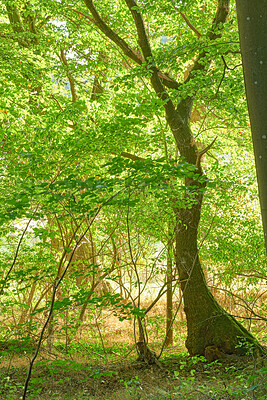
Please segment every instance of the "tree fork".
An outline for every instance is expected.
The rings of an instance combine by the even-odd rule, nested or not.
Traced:
[[[195,195],[194,201],[190,208],[175,210],[177,223],[176,228],[176,263],[183,293],[188,332],[186,343],[190,355],[205,355],[206,348],[213,346],[217,347],[220,354],[227,353],[242,353],[245,348],[238,348],[239,338],[262,349],[253,336],[232,317],[223,310],[215,300],[207,286],[198,255],[198,249],[197,236],[204,190],[206,183],[203,181],[188,179],[186,185],[188,192],[194,191]],[[163,100],[166,119],[180,153],[187,163],[192,164],[198,167],[198,176],[204,176],[200,165],[201,157],[197,150],[190,127],[190,117],[195,93],[182,100],[176,108],[168,93],[164,88],[164,84],[153,58],[152,52],[142,16],[134,0],[125,0],[134,20],[139,45],[143,54],[143,59],[151,73],[150,81],[153,88],[158,97]],[[128,56],[140,65],[140,59],[136,60],[131,51],[127,54],[129,47],[121,38],[106,25],[97,12],[91,0],[83,0],[91,12],[96,24],[106,36],[110,37],[124,52]],[[226,21],[229,10],[229,0],[218,0],[218,6],[208,36],[211,41],[221,37],[223,25]],[[201,61],[209,55],[204,51],[199,54],[185,83],[194,79],[194,70],[205,71],[205,66]]]

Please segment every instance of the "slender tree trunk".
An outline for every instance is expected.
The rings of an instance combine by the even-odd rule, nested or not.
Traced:
[[[27,304],[28,308],[24,309],[23,310],[20,317],[19,324],[21,324],[25,323],[26,320],[32,309],[32,303],[33,299],[36,289],[36,282],[34,282],[31,287],[30,292],[28,296]]]
[[[168,346],[173,344],[173,327],[172,323],[173,315],[173,292],[172,279],[173,275],[172,260],[172,252],[171,254],[172,248],[171,250],[172,244],[172,239],[170,238],[168,242],[167,249],[167,265],[166,278],[167,282],[166,303],[166,341],[165,345]]]

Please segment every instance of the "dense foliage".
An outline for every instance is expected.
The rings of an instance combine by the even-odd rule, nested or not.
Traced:
[[[37,341],[45,323],[44,338],[49,346],[62,341],[70,344],[80,331],[88,338],[91,333],[86,322],[99,320],[109,309],[121,320],[133,318],[153,325],[152,307],[166,295],[166,288],[171,281],[174,299],[179,308],[182,301],[177,282],[174,237],[176,208],[190,209],[195,200],[194,190],[186,196],[185,179],[201,179],[196,168],[180,156],[165,118],[164,99],[157,96],[150,84],[151,70],[148,62],[137,63],[130,59],[93,22],[84,1],[1,0],[0,5],[0,86],[0,220],[1,226],[0,249],[1,336],[3,340],[28,336]],[[209,34],[216,9],[214,1],[150,1],[138,1],[138,10],[142,13],[157,67],[165,73],[164,78],[179,82],[179,92],[170,86],[167,90],[176,105],[189,96],[194,96],[191,125],[197,147],[201,150],[217,138],[202,160],[204,172],[208,177],[199,232],[200,255],[207,281],[220,302],[234,314],[246,318],[256,315],[259,319],[267,309],[263,304],[266,275],[266,269],[254,164],[243,81],[235,8],[230,3],[230,13],[224,27],[224,36],[220,36],[221,25],[217,27],[217,36],[211,41]],[[99,13],[107,25],[130,46],[137,58],[141,56],[133,20],[123,0],[110,1],[95,1]],[[263,340],[263,320],[253,324],[253,333]],[[200,62],[203,67],[192,71],[193,64],[198,54],[206,54]],[[151,340],[163,345],[166,332],[154,336],[151,330]],[[244,319],[248,327],[252,320]]]

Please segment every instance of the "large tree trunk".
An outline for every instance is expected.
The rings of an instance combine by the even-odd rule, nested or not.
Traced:
[[[195,203],[191,208],[177,210],[176,249],[176,260],[184,301],[184,309],[187,321],[187,329],[188,333],[186,343],[186,347],[191,355],[204,355],[211,360],[221,357],[225,354],[232,354],[230,353],[243,354],[246,350],[246,346],[236,347],[239,343],[240,339],[245,342],[258,346],[257,342],[248,331],[219,305],[211,293],[207,285],[201,266],[198,253],[197,237],[203,194],[196,192]],[[214,354],[212,356],[208,353],[212,350]]]
[[[224,353],[237,353],[243,351],[240,347],[236,348],[240,338],[250,343],[256,343],[253,337],[233,318],[220,307],[208,289],[198,256],[197,237],[203,194],[202,190],[206,184],[196,181],[190,182],[189,179],[186,183],[189,192],[195,191],[195,204],[191,207],[176,211],[177,224],[176,233],[176,242],[177,250],[176,261],[183,293],[188,330],[188,336],[186,344],[190,354],[207,354],[207,348],[213,347],[218,354]],[[139,65],[144,65],[149,71],[151,84],[155,92],[162,101],[166,115],[166,120],[171,130],[179,152],[186,162],[196,166],[199,176],[203,175],[200,164],[201,160],[201,153],[205,154],[205,149],[198,153],[190,127],[190,120],[193,101],[192,94],[181,100],[176,107],[165,87],[174,89],[178,91],[180,86],[175,80],[158,70],[155,62],[144,22],[139,8],[134,0],[125,0],[135,24],[138,42],[142,55],[132,50],[126,41],[122,38],[105,23],[96,9],[92,0],[83,0],[93,17],[93,23],[122,50],[125,55]],[[222,36],[222,28],[227,19],[229,11],[229,0],[218,0],[218,4],[211,28],[207,35],[211,41]],[[193,80],[196,71],[205,71],[207,67],[203,61],[210,56],[204,49],[195,60],[194,65],[185,81],[185,84]],[[197,82],[193,97],[197,92],[198,86]]]
[[[267,164],[267,115],[266,111],[267,105],[267,50],[266,46],[267,36],[267,0],[254,1],[248,0],[236,0],[236,4],[238,20],[240,43],[246,92],[251,128],[257,175],[262,218],[265,242],[265,248],[267,254],[267,186],[266,182]]]

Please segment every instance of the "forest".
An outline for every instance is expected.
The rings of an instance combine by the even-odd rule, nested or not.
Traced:
[[[250,86],[245,62],[253,39],[260,37],[260,44],[267,41],[267,1],[232,0],[0,0],[0,364],[0,399],[7,400],[167,400],[188,399],[211,400],[267,399],[267,321],[266,204],[263,199],[266,173],[267,89],[267,53],[264,45],[250,56],[253,85],[261,96],[257,104]],[[255,125],[260,133],[260,142],[255,135]],[[254,123],[257,114],[261,124]],[[245,20],[249,28],[241,27]]]

